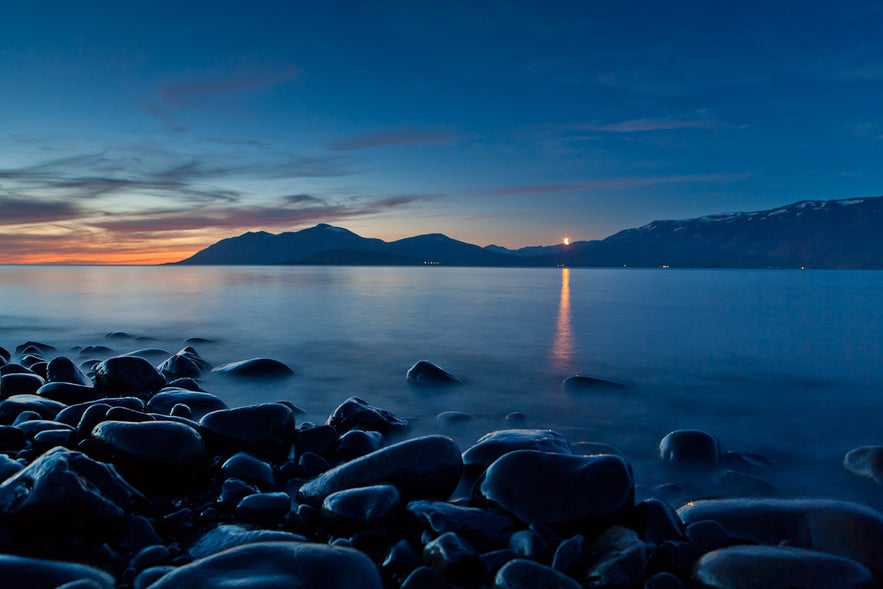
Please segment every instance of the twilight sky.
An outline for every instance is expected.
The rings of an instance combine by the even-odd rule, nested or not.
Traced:
[[[516,247],[597,238],[657,219],[767,208],[802,200],[883,195],[883,5],[879,2],[635,2],[424,0],[380,1],[131,2],[36,0],[0,3],[0,263],[47,262],[153,263],[181,259],[221,238],[251,230],[286,231],[326,222],[387,240],[436,231],[473,243]]]

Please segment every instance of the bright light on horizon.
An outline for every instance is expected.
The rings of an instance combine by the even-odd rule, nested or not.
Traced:
[[[563,244],[566,246],[570,245],[570,241],[569,237],[565,237],[563,240]]]

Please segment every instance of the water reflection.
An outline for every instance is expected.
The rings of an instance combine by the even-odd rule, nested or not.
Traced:
[[[560,369],[568,368],[573,352],[574,345],[571,324],[571,318],[569,277],[570,272],[569,268],[562,268],[560,298],[555,337],[551,355],[554,365]]]

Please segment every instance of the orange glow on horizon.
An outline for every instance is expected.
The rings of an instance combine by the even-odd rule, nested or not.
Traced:
[[[563,240],[563,244],[566,246],[570,245],[570,241],[569,237],[565,237]]]

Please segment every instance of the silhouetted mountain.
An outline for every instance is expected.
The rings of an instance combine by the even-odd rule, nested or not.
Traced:
[[[220,241],[178,264],[333,264],[378,265],[543,266],[734,267],[883,268],[883,196],[847,200],[805,201],[766,211],[721,214],[683,220],[659,220],[640,227],[621,231],[602,240],[573,242],[569,245],[535,246],[512,250],[494,245],[483,248],[438,234],[421,235],[387,243],[381,240],[364,238],[345,229],[323,224],[305,230],[274,235],[266,232],[249,233]]]

